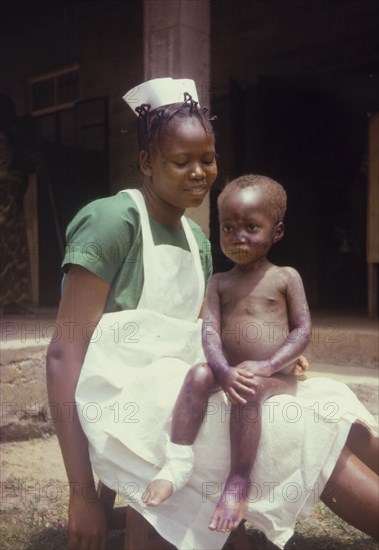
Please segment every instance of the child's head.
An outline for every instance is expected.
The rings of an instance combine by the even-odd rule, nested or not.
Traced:
[[[283,220],[286,208],[286,193],[281,185],[268,177],[256,175],[245,175],[230,182],[221,193],[218,199],[220,226],[220,242],[223,253],[236,264],[243,266],[255,265],[265,259],[272,245],[281,239],[284,233],[284,227]]]
[[[286,210],[287,202],[287,194],[281,184],[268,177],[260,175],[248,174],[239,177],[229,182],[218,197],[218,205],[219,209],[224,201],[233,193],[238,189],[243,189],[247,188],[260,190],[266,205],[268,214],[270,211],[273,222],[283,222]]]

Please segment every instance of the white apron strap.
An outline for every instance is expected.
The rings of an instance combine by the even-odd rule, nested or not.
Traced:
[[[153,252],[155,248],[150,226],[149,217],[145,202],[141,192],[137,189],[126,189],[121,192],[126,192],[132,197],[136,204],[140,214],[143,243],[143,250],[144,266],[146,266],[154,257]],[[194,263],[195,270],[198,283],[197,288],[196,310],[200,310],[203,301],[205,290],[204,274],[203,272],[198,245],[193,233],[185,216],[181,216],[181,222],[189,247]],[[144,267],[145,279],[146,280],[147,271]]]

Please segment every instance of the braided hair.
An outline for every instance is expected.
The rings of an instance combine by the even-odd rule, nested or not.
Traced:
[[[192,99],[191,95],[186,92],[184,95],[184,102],[170,104],[153,110],[151,110],[149,104],[143,104],[136,108],[138,115],[138,139],[139,151],[143,151],[150,152],[152,148],[156,145],[160,148],[160,141],[166,130],[168,125],[172,120],[177,118],[184,119],[194,117],[198,120],[206,132],[210,132],[214,138],[214,132],[212,124],[216,117],[209,118],[206,114],[208,110],[206,107],[200,108],[197,102]]]

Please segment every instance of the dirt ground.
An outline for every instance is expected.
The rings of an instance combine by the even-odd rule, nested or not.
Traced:
[[[0,448],[1,456],[1,533],[0,550],[67,550],[67,535],[66,512],[68,497],[67,482],[56,436],[48,436],[43,438],[27,441],[3,443]],[[321,502],[306,520],[298,523],[294,537],[287,543],[286,550],[379,550],[379,544],[362,534],[333,515]],[[274,550],[275,547],[249,525],[249,539],[253,550]],[[123,532],[117,532],[109,536],[108,543],[109,550],[122,550]]]

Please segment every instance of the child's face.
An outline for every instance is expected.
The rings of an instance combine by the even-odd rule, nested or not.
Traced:
[[[198,120],[194,117],[182,119],[174,117],[168,124],[165,135],[161,137],[159,144],[154,145],[150,155],[144,154],[147,161],[147,167],[141,162],[144,173],[151,178],[151,184],[155,193],[167,203],[182,210],[200,205],[217,176],[217,167],[215,157],[214,139],[212,134],[206,131]]]
[[[283,223],[274,221],[265,197],[259,188],[245,188],[236,190],[224,199],[219,208],[220,230],[220,242],[223,253],[236,264],[243,266],[249,266],[261,259],[265,258],[273,243],[281,239],[284,231]]]

